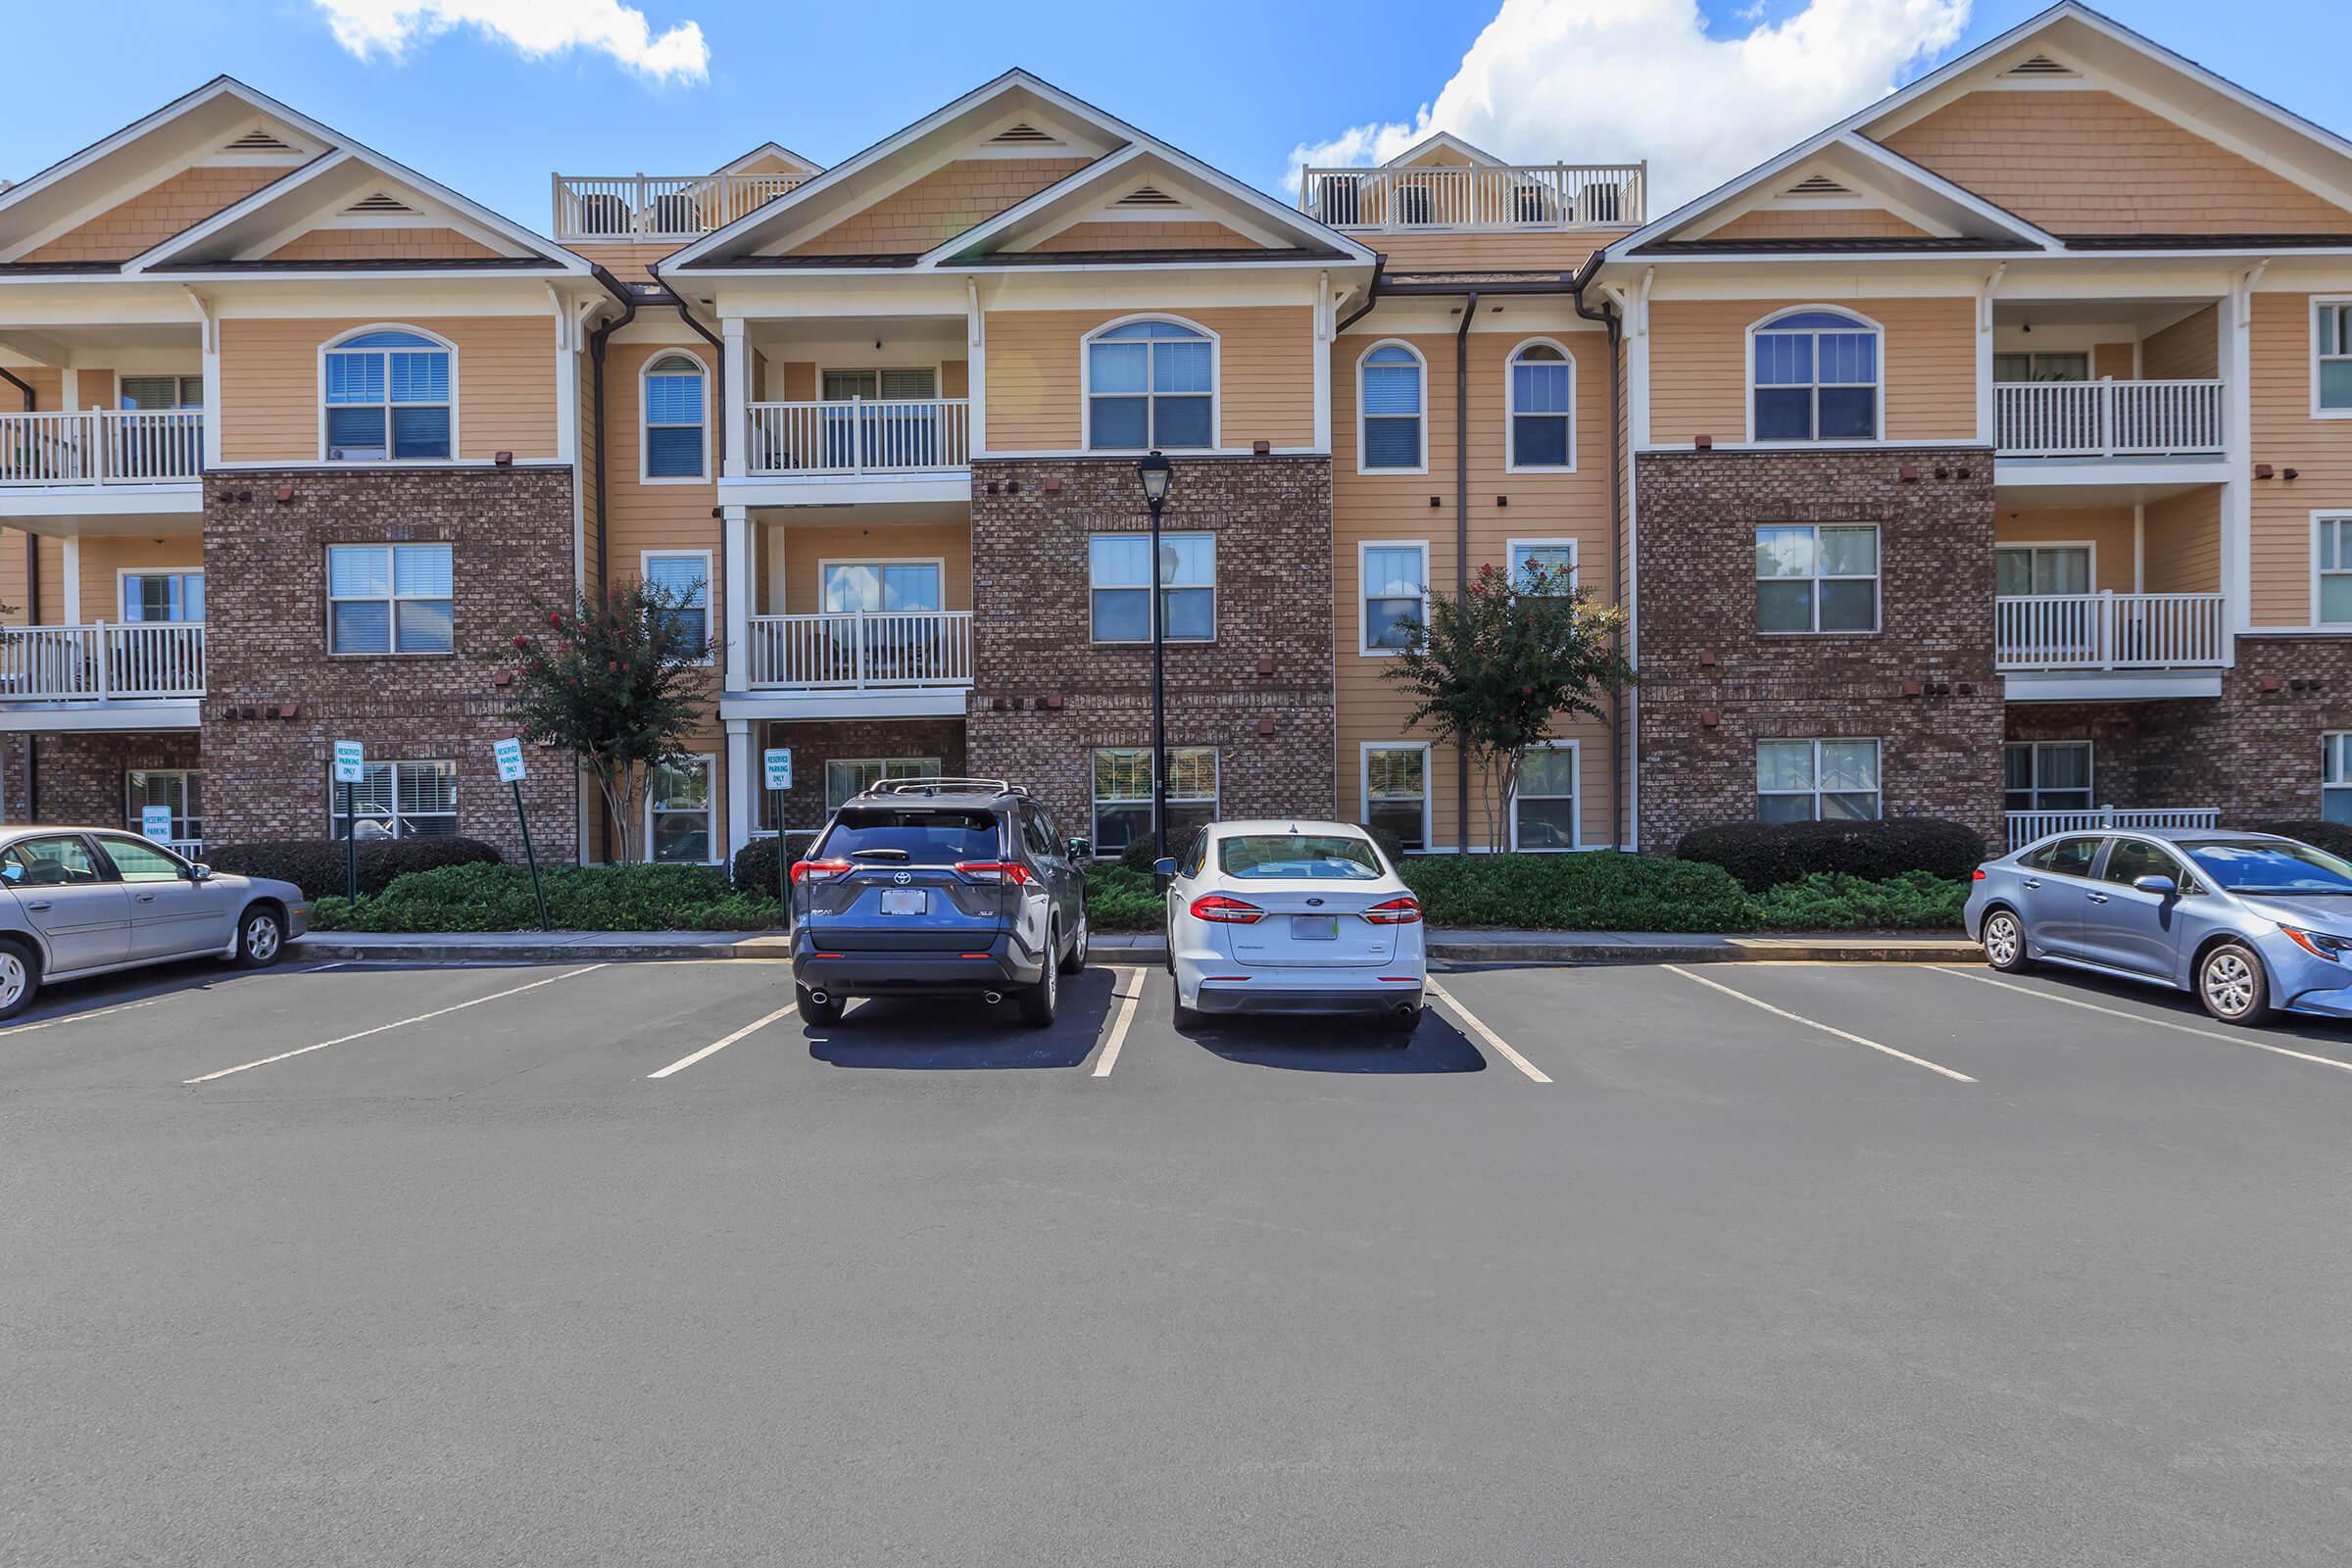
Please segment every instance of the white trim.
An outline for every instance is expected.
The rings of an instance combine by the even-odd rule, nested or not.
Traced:
[[[644,486],[710,485],[714,479],[712,457],[712,427],[718,417],[712,372],[697,352],[685,347],[658,347],[639,367],[637,423],[639,465],[637,481]],[[702,379],[703,387],[701,473],[690,475],[651,476],[649,472],[651,444],[646,384],[654,370],[654,367],[674,356],[691,362]]]
[[[650,581],[650,562],[656,558],[668,559],[699,558],[702,563],[702,587],[704,603],[701,607],[705,617],[706,655],[696,664],[703,667],[711,666],[715,662],[719,640],[714,634],[712,599],[716,588],[714,573],[713,553],[708,549],[678,548],[647,548],[640,551],[639,581]]]
[[[2352,522],[2352,508],[2323,508],[2310,511],[2306,536],[2309,564],[2309,612],[2311,628],[2340,632],[2352,631],[2352,621],[2327,621],[2322,614],[2322,580],[2321,554],[2318,543],[2318,528],[2328,522]],[[2352,563],[2338,568],[2334,574],[2352,576]]]
[[[1422,755],[1421,830],[1419,854],[1434,851],[1434,755],[1432,742],[1424,740],[1359,742],[1357,822],[1369,825],[1373,801],[1369,789],[1369,757],[1373,751],[1417,751]]]
[[[947,612],[947,579],[945,556],[910,557],[877,556],[855,556],[835,558],[820,558],[818,564],[817,594],[818,604],[817,613],[852,613],[825,609],[823,598],[827,571],[834,566],[927,564],[938,567],[941,602],[935,612]],[[895,612],[879,609],[868,613],[901,613],[921,612]]]
[[[1539,537],[1514,537],[1507,540],[1504,561],[1505,574],[1516,581],[1514,558],[1521,547],[1541,548],[1566,547],[1570,554],[1570,588],[1572,592],[1582,586],[1582,553],[1580,539],[1568,536],[1543,536]]]
[[[200,564],[194,567],[178,568],[168,566],[121,566],[117,568],[117,591],[111,619],[119,618],[122,624],[202,624],[202,617],[172,622],[131,622],[124,611],[123,588],[130,577],[204,577],[204,569]]]
[[[65,623],[72,625],[83,624],[82,606],[82,575],[80,565],[80,538],[76,534],[63,537],[61,548],[61,578],[64,598]]]
[[[2352,403],[2340,408],[2327,408],[2322,405],[2321,390],[2320,314],[2323,310],[2332,307],[2346,308],[2348,314],[2352,314],[2352,295],[2314,295],[2310,301],[2310,313],[2307,323],[2310,383],[2310,416],[2315,419],[2352,419]],[[2348,364],[2352,361],[2343,356],[2334,356]]]
[[[1745,331],[1744,444],[1804,449],[1847,449],[1875,445],[1892,445],[1886,436],[1886,416],[1888,370],[1885,325],[1845,306],[1826,304],[1799,304],[1782,307],[1749,323]],[[1876,335],[1874,358],[1877,374],[1872,436],[1867,438],[1809,439],[1761,441],[1755,432],[1757,333],[1771,328],[1774,322],[1815,311],[1841,317]],[[1814,362],[1812,424],[1817,433],[1820,427],[1820,368],[1817,343]],[[1832,386],[1850,386],[1856,383],[1827,383]]]
[[[325,654],[329,659],[454,658],[459,651],[455,612],[458,596],[458,554],[455,541],[445,540],[327,540],[320,543],[323,593],[322,639]],[[401,646],[399,608],[402,603],[434,603],[439,601],[424,595],[402,595],[397,588],[397,555],[401,549],[437,548],[449,552],[451,571],[452,645],[435,649],[406,649]],[[335,632],[334,608],[339,603],[382,605],[386,611],[387,646],[382,650],[336,650],[333,645]],[[386,556],[386,589],[383,595],[336,595],[332,589],[332,558],[337,551],[381,550]]]
[[[1800,820],[1833,820],[1821,816],[1821,797],[1826,793],[1845,795],[1863,793],[1855,790],[1822,790],[1819,751],[1824,744],[1849,745],[1867,743],[1876,749],[1873,795],[1878,806],[1870,820],[1886,820],[1885,781],[1886,742],[1883,736],[1794,735],[1765,734],[1754,737],[1758,753],[1766,745],[1809,744],[1813,749],[1810,790],[1764,791],[1751,768],[1750,798],[1756,802],[1754,819],[1763,822],[1761,802],[1767,798],[1786,799],[1809,797],[1814,805],[1812,817]]]
[[[1161,611],[1149,582],[1139,585],[1097,585],[1093,579],[1093,543],[1098,539],[1137,540],[1149,545],[1151,534],[1138,530],[1091,530],[1087,536],[1089,560],[1088,599],[1090,647],[1150,647],[1152,640],[1149,628],[1156,623]],[[1108,639],[1094,637],[1093,602],[1096,592],[1140,592],[1148,598],[1147,635],[1138,639]],[[1211,572],[1207,587],[1211,595],[1211,629],[1207,638],[1166,636],[1163,641],[1170,646],[1207,646],[1217,641],[1218,623],[1218,535],[1214,530],[1192,529],[1162,530],[1161,539],[1205,539],[1209,543]],[[1201,585],[1161,582],[1162,593],[1175,589],[1198,589]]]
[[[315,354],[315,398],[318,436],[317,463],[333,467],[397,467],[452,466],[463,462],[460,424],[461,356],[457,345],[439,333],[402,321],[376,321],[338,332],[319,344]],[[400,459],[392,456],[394,435],[388,359],[386,363],[385,413],[385,458],[350,461],[329,458],[327,384],[324,363],[329,352],[345,352],[390,354],[396,350],[345,350],[340,347],[349,340],[378,331],[409,332],[437,344],[449,355],[449,456],[442,459]],[[407,407],[428,407],[434,405],[397,405]],[[208,387],[208,398],[217,394]]]
[[[1811,536],[1814,570],[1804,577],[1752,575],[1751,584],[1757,591],[1754,602],[1760,605],[1760,588],[1766,584],[1803,582],[1810,586],[1811,626],[1800,630],[1773,631],[1756,624],[1752,634],[1764,638],[1827,638],[1876,636],[1884,633],[1885,524],[1876,520],[1857,518],[1817,521],[1757,521],[1750,526],[1751,552],[1755,534],[1764,530],[1804,530]],[[1866,577],[1858,574],[1824,574],[1820,569],[1821,557],[1820,532],[1826,528],[1866,528],[1874,534],[1874,571]],[[1822,584],[1869,580],[1874,586],[1874,623],[1868,628],[1822,628]],[[1760,622],[1760,609],[1755,617]]]
[[[655,792],[649,775],[641,826],[644,863],[684,864],[721,864],[720,803],[718,793],[718,759],[715,753],[687,753],[687,761],[704,769],[707,781],[707,804],[701,812],[685,811],[664,814],[702,815],[706,817],[706,842],[710,852],[703,861],[655,861],[654,855]]]
[[[1429,470],[1430,421],[1430,374],[1426,357],[1418,347],[1404,338],[1383,337],[1368,344],[1358,353],[1352,366],[1356,470],[1359,475],[1426,475]],[[1365,423],[1366,419],[1363,377],[1369,356],[1387,347],[1398,347],[1411,354],[1419,368],[1420,381],[1418,414],[1419,461],[1413,466],[1366,466]]]
[[[1376,647],[1369,646],[1367,609],[1369,598],[1367,579],[1367,552],[1373,549],[1418,549],[1422,563],[1422,623],[1426,626],[1432,594],[1431,545],[1429,540],[1364,539],[1358,541],[1356,549],[1357,584],[1356,602],[1359,657],[1378,658],[1394,657],[1402,650]]]
[[[1571,841],[1568,846],[1545,850],[1523,850],[1519,842],[1519,823],[1517,808],[1522,798],[1515,784],[1506,806],[1508,816],[1508,845],[1512,853],[1571,853],[1584,847],[1582,816],[1583,788],[1581,739],[1554,739],[1541,742],[1525,750],[1530,751],[1568,751],[1571,757],[1572,793],[1567,797],[1571,804]],[[1558,800],[1559,796],[1536,796],[1534,800]]]
[[[2007,787],[2005,760],[2008,750],[2015,747],[2031,748],[2033,752],[2032,783],[2026,792],[2034,804],[2019,810],[2088,810],[2096,808],[2097,749],[2094,738],[2081,737],[2048,740],[2003,741],[2004,772],[2004,797],[2011,793]],[[2040,783],[2038,760],[2042,748],[2082,748],[2087,759],[2084,784],[2081,787],[2087,804],[2082,808],[2044,807],[2039,800],[2046,791]]]
[[[1079,339],[1079,414],[1080,456],[1138,455],[1153,450],[1189,456],[1222,451],[1222,346],[1220,334],[1196,321],[1168,311],[1148,311],[1126,315],[1098,323]],[[1091,440],[1091,346],[1103,332],[1141,321],[1154,321],[1181,326],[1207,339],[1210,349],[1210,439],[1206,447],[1095,447]],[[1147,438],[1156,435],[1151,404],[1159,396],[1150,385],[1150,356],[1147,360]],[[1191,393],[1170,393],[1172,397],[1198,396]],[[1135,340],[1150,345],[1153,340]]]
[[[1579,367],[1574,352],[1556,338],[1538,335],[1519,340],[1505,355],[1503,363],[1503,387],[1505,473],[1571,474],[1578,470],[1579,450],[1577,422],[1581,403],[1577,381]],[[1563,466],[1519,464],[1515,449],[1516,419],[1514,368],[1527,348],[1540,345],[1551,347],[1565,358],[1570,400],[1565,415],[1567,422],[1567,463]]]

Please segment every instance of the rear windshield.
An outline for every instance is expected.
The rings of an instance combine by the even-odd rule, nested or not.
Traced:
[[[2352,864],[2317,849],[2297,843],[2249,841],[2245,842],[2198,842],[2180,846],[2199,869],[2223,889],[2239,893],[2307,894],[2352,894]]]
[[[989,811],[902,808],[845,808],[814,854],[821,858],[839,858],[870,862],[945,865],[971,860],[995,860],[1001,858],[999,820]]]
[[[1218,861],[1222,872],[1241,879],[1283,879],[1372,880],[1385,874],[1371,841],[1356,836],[1281,834],[1227,837],[1218,841]]]

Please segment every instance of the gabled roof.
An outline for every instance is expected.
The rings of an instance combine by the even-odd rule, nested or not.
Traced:
[[[1389,168],[1410,167],[1425,161],[1434,153],[1441,151],[1455,151],[1473,164],[1486,167],[1501,167],[1505,161],[1449,132],[1441,130],[1434,133],[1396,156],[1380,167]]]
[[[742,172],[761,162],[781,163],[800,174],[812,175],[821,172],[822,166],[798,154],[770,139],[712,172],[720,174]]]

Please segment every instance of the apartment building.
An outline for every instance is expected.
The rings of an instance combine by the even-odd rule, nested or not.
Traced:
[[[1652,220],[1640,149],[1559,149],[1632,160],[1513,165],[1443,134],[1375,169],[1301,170],[1297,203],[1275,200],[1027,73],[1011,72],[828,169],[772,142],[704,174],[555,177],[546,238],[225,77],[0,195],[0,811],[106,821],[167,804],[187,842],[337,832],[331,741],[368,747],[360,831],[514,837],[488,746],[511,728],[502,653],[542,605],[628,576],[677,588],[712,638],[707,725],[631,836],[662,859],[714,860],[884,776],[983,771],[1031,781],[1058,827],[1113,850],[1149,829],[1152,616],[1166,632],[1169,816],[1344,813],[1437,852],[1486,844],[1489,824],[1459,760],[1412,730],[1387,662],[1414,620],[1481,565],[1546,564],[1626,608],[1641,680],[1600,721],[1563,722],[1501,814],[1516,849],[1662,848],[1708,820],[1936,812],[2014,838],[2112,807],[2139,821],[2352,812],[2352,148],[2081,7],[2063,4],[1694,202]],[[553,755],[530,777],[534,838],[592,859],[615,841],[599,804]],[[1138,459],[1172,458],[1156,612]],[[791,746],[797,785],[780,803],[759,789],[759,752]]]

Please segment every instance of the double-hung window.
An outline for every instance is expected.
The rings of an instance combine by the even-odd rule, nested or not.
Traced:
[[[1428,746],[1419,744],[1368,747],[1364,750],[1363,780],[1366,824],[1394,835],[1404,850],[1419,851],[1428,849]]]
[[[346,786],[330,782],[330,819],[333,838],[354,837],[353,819],[357,821],[356,835],[361,841],[455,835],[457,828],[457,765],[450,760],[391,760],[366,762],[362,781],[348,787],[353,804],[348,815],[345,808]]]
[[[204,406],[202,375],[122,375],[119,381],[120,405],[124,410],[201,410]]]
[[[1799,311],[1765,321],[1752,331],[1753,438],[1758,441],[1873,440],[1879,436],[1880,332],[1869,323],[1835,311]]]
[[[1512,584],[1523,594],[1537,594],[1546,597],[1563,597],[1573,594],[1576,588],[1576,546],[1574,540],[1514,540],[1509,543],[1509,573]]]
[[[205,619],[203,571],[126,571],[122,578],[122,619],[130,622],[187,622]]]
[[[1096,333],[1086,343],[1088,381],[1088,447],[1095,450],[1196,449],[1213,445],[1214,349],[1211,339],[1201,330],[1176,321],[1152,319],[1127,322]]]
[[[1572,436],[1573,397],[1573,363],[1558,345],[1542,341],[1524,344],[1512,354],[1507,376],[1509,453],[1507,466],[1512,469],[1573,468],[1574,463]]]
[[[1090,542],[1092,641],[1099,642],[1148,642],[1152,635],[1150,613],[1152,552],[1148,533],[1094,534]],[[1209,641],[1215,636],[1215,535],[1204,533],[1162,535],[1159,567],[1164,635],[1168,641]]]
[[[1152,787],[1149,748],[1099,749],[1093,753],[1094,844],[1099,855],[1117,856],[1134,842],[1150,842]],[[1167,842],[1176,847],[1217,815],[1218,758],[1213,747],[1172,747],[1166,755],[1167,778],[1164,822]]]
[[[2352,416],[2352,302],[2327,301],[2315,304],[2314,336],[2314,393],[2315,413],[2329,416]]]
[[[645,476],[649,479],[701,479],[707,472],[707,413],[706,384],[703,367],[690,356],[672,353],[651,361],[643,377],[643,442]]]
[[[683,639],[706,662],[709,658],[709,580],[710,569],[708,552],[670,554],[647,553],[643,558],[643,579],[649,587],[658,591],[668,604],[668,612]]]
[[[2323,817],[2329,822],[2352,824],[2352,732],[2339,731],[2323,733]]]
[[[1420,470],[1426,468],[1424,411],[1425,368],[1419,353],[1401,343],[1385,343],[1368,350],[1360,361],[1359,442],[1361,469]]]
[[[1771,634],[1877,631],[1879,623],[1879,532],[1874,524],[1760,525],[1755,533],[1756,621],[1758,631]]]
[[[1363,545],[1359,552],[1362,578],[1361,652],[1384,653],[1409,648],[1419,639],[1425,619],[1428,588],[1428,548],[1424,542],[1402,545]]]
[[[1528,750],[1521,755],[1512,797],[1512,849],[1522,852],[1574,850],[1577,846],[1578,811],[1577,775],[1579,751],[1574,742],[1552,742]]]
[[[354,334],[329,347],[323,357],[324,388],[323,430],[326,460],[347,462],[443,460],[453,457],[453,391],[452,353],[445,344],[416,332],[399,329],[380,329]]]
[[[1760,742],[1757,753],[1758,820],[1768,823],[1812,820],[1873,820],[1881,815],[1880,744],[1877,740],[1807,739]]]
[[[700,756],[653,768],[649,779],[647,839],[650,859],[660,862],[706,863],[711,860],[713,757]]]
[[[942,775],[942,762],[937,758],[901,758],[897,759],[836,759],[827,760],[825,774],[825,804],[828,814],[837,809],[850,799],[887,780],[909,778],[934,778]]]
[[[2087,810],[2092,805],[2092,747],[2090,741],[2012,742],[2004,746],[2005,809],[2011,811]]]
[[[144,808],[161,806],[171,811],[171,843],[188,847],[200,846],[203,836],[202,772],[194,769],[135,769],[125,772],[125,824],[131,831],[144,831]]]
[[[2316,523],[2314,612],[2315,624],[2352,624],[2352,514],[2321,517]]]
[[[445,544],[328,546],[329,653],[341,655],[448,653],[454,650],[453,546]]]

